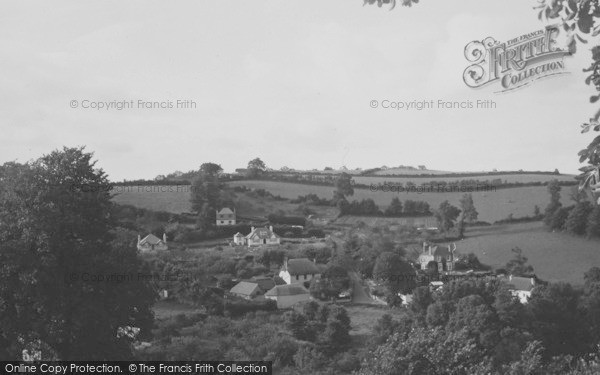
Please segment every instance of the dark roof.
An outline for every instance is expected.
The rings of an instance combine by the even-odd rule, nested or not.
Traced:
[[[276,285],[274,280],[272,278],[266,277],[253,277],[248,281],[250,282],[258,284],[261,290],[266,291],[270,290],[271,289]]]
[[[311,261],[307,258],[298,258],[296,259],[291,259],[287,261],[287,269],[290,275],[300,275],[317,274],[322,273],[315,263]]]
[[[450,249],[450,246],[434,246],[433,249],[432,253],[434,256],[438,256],[447,257],[448,255],[452,255],[452,253]]]
[[[305,287],[300,284],[291,284],[287,285],[282,285],[276,286],[269,290],[265,295],[268,296],[289,296],[298,295],[309,294],[309,292]]]
[[[272,231],[268,228],[264,227],[258,227],[260,228],[255,228],[252,232],[247,235],[246,238],[258,237],[260,239],[278,238],[279,236]]]
[[[234,212],[230,209],[226,207],[222,209],[216,214],[233,214]]]
[[[244,281],[241,281],[233,287],[230,291],[233,295],[234,294],[249,296],[256,292],[256,289],[260,289],[257,283],[253,283]]]
[[[507,283],[510,289],[522,291],[530,291],[535,287],[535,282],[533,278],[519,277],[511,276],[502,280]]]

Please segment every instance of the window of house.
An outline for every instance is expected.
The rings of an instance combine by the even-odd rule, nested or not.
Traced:
[[[296,280],[299,280],[299,275],[296,275]]]

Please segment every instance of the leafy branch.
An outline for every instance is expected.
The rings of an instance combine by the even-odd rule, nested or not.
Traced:
[[[382,7],[384,4],[388,5],[389,3],[390,7],[390,10],[394,9],[396,5],[397,1],[395,0],[364,0],[363,6],[364,5],[370,5],[377,4],[378,7]],[[398,0],[401,2],[402,6],[406,6],[411,7],[413,3],[417,4],[420,0]]]

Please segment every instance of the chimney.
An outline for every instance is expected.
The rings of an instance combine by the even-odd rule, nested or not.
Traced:
[[[166,233],[163,233],[163,241],[166,245],[167,241]]]
[[[288,269],[288,259],[286,255],[284,258],[283,267],[284,271],[287,271]]]
[[[273,226],[271,225],[270,227],[269,225],[269,229],[272,233],[273,231]]]
[[[141,241],[141,237],[138,233],[137,242],[138,246],[139,245]]]
[[[317,257],[313,258],[313,263],[317,264],[316,263],[316,258]]]
[[[251,226],[251,231],[252,233],[255,229],[255,227],[253,226]]]

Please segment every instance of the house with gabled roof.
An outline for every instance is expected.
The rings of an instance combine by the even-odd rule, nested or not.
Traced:
[[[281,243],[281,237],[275,233],[272,226],[268,227],[260,227],[256,228],[251,226],[251,232],[245,236],[238,232],[233,237],[234,243],[237,245],[257,246],[266,245],[277,245]]]
[[[455,267],[456,255],[455,257],[456,246],[454,243],[446,246],[436,245],[432,245],[424,241],[422,254],[419,256],[418,261],[420,264],[422,270],[426,270],[430,262],[435,262],[438,272],[449,271],[453,271]]]
[[[249,282],[245,281],[241,281],[233,287],[230,291],[231,294],[247,299],[251,299],[263,293],[263,292],[257,283]]]
[[[509,290],[514,297],[518,298],[519,302],[523,304],[527,303],[530,297],[532,292],[536,285],[536,281],[534,277],[520,277],[509,275],[508,277],[504,277],[499,279],[507,285]]]
[[[307,282],[316,277],[320,277],[321,272],[320,268],[315,263],[307,258],[288,259],[286,258],[279,275],[287,284],[294,284]]]
[[[274,287],[265,294],[265,298],[273,300],[277,302],[277,308],[282,309],[289,308],[298,303],[310,300],[310,293],[305,287],[300,284],[292,284],[290,285],[279,285]]]
[[[168,250],[166,234],[163,234],[162,240],[151,233],[146,236],[142,240],[140,235],[138,235],[137,245],[137,249],[141,251],[161,251]]]
[[[233,211],[229,208],[225,207],[220,210],[221,211],[216,211],[216,225],[219,226],[225,226],[236,225],[236,216],[235,207]]]

